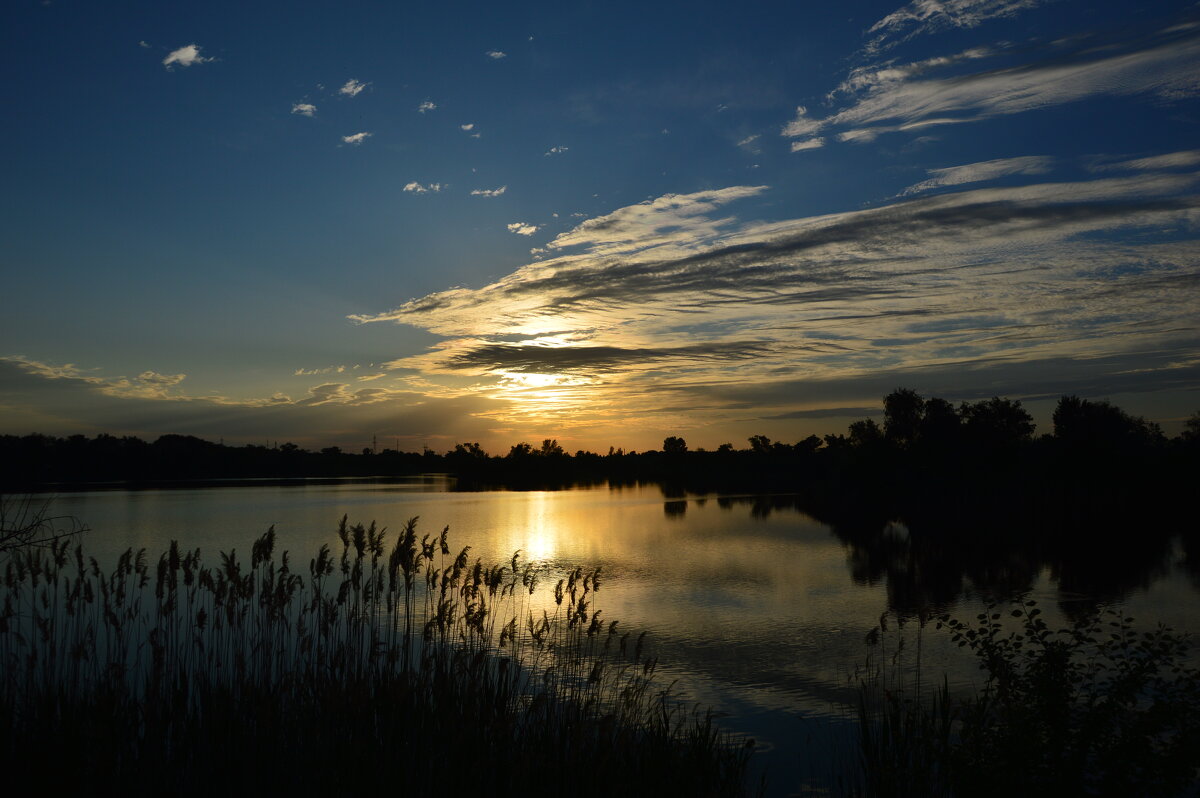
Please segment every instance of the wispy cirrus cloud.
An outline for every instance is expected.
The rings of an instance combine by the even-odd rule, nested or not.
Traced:
[[[314,104],[303,102],[293,103],[291,112],[292,114],[305,116],[310,118],[315,116],[317,109]]]
[[[667,253],[678,254],[698,251],[711,245],[714,240],[737,225],[736,217],[714,215],[721,207],[739,200],[755,197],[766,191],[767,186],[736,186],[727,188],[683,195],[671,194],[619,209],[609,214],[586,220],[570,231],[560,234],[547,244],[548,250],[581,250],[583,255],[598,256],[639,253],[641,257],[649,253],[661,256]]]
[[[429,111],[434,110],[439,106],[427,99],[419,104],[417,107],[417,111],[423,114]]]
[[[804,136],[810,136],[821,130],[827,123],[823,120],[810,117],[807,107],[798,105],[793,119],[780,131],[783,136],[792,138]]]
[[[1092,166],[1092,170],[1097,172],[1112,171],[1150,171],[1184,169],[1200,166],[1200,150],[1188,150],[1108,163],[1100,163]]]
[[[875,53],[920,35],[953,28],[973,28],[990,19],[1013,16],[1020,12],[1042,4],[1046,0],[913,0],[911,2],[874,23],[866,32],[873,37],[865,48],[868,53]]]
[[[760,134],[753,134],[744,137],[736,142],[736,146],[748,153],[753,154],[761,154]]]
[[[802,105],[781,132],[785,137],[810,139],[835,134],[843,141],[869,141],[885,133],[923,130],[935,126],[977,122],[1095,98],[1143,95],[1164,102],[1200,95],[1200,36],[1190,29],[1158,33],[1146,39],[1098,47],[1091,43],[1057,43],[1045,58],[1018,66],[936,77],[936,72],[996,54],[993,48],[977,48],[949,56],[901,65],[865,68],[851,73],[838,90],[853,95],[848,106],[817,119]]]
[[[560,154],[566,152],[569,148],[566,146],[561,145],[557,145],[552,147],[543,154],[547,156]]]
[[[505,58],[507,55],[504,51],[494,50],[495,49],[486,51],[485,55],[493,60],[499,60]]]
[[[1012,158],[999,159],[957,166],[928,170],[929,178],[905,189],[900,195],[908,196],[938,188],[992,180],[1013,175],[1040,175],[1049,172],[1054,164],[1053,159],[1045,156],[1024,156]]]
[[[473,196],[479,196],[491,198],[498,197],[504,194],[507,190],[507,186],[501,186],[494,189],[474,189],[469,193]]]
[[[338,365],[336,366],[331,366],[311,369],[299,368],[293,372],[293,376],[309,376],[334,373],[343,373],[347,370],[345,365]]]
[[[346,144],[357,146],[362,144],[365,140],[373,135],[373,133],[368,131],[364,131],[358,133],[342,136],[342,141]]]
[[[984,59],[998,54],[997,48],[984,46],[976,46],[951,55],[936,56],[921,60],[907,63],[897,63],[893,60],[880,64],[861,65],[854,67],[838,87],[826,97],[830,100],[834,100],[840,95],[851,95],[875,91],[885,86],[911,80],[924,74],[949,68],[967,62]]]
[[[411,181],[402,188],[404,192],[417,194],[434,193],[440,192],[444,188],[444,184],[440,183],[434,183],[422,184],[416,181]]]
[[[824,146],[825,142],[824,138],[818,137],[814,137],[806,140],[792,142],[790,146],[790,151],[794,153],[804,151],[818,149]]]
[[[339,94],[349,97],[355,97],[362,93],[370,84],[359,81],[355,79],[349,79],[337,90]]]
[[[540,226],[530,224],[523,222],[515,222],[507,225],[507,230],[518,235],[529,236],[536,232]]]
[[[193,43],[184,46],[172,51],[163,59],[162,63],[169,71],[178,66],[186,68],[195,65],[209,63],[216,59],[203,56],[201,47]]]

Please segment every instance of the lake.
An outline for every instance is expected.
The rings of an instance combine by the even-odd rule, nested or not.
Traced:
[[[409,517],[420,516],[419,532],[437,534],[448,524],[451,550],[467,547],[486,563],[509,561],[515,551],[552,577],[575,566],[603,569],[596,607],[627,631],[644,632],[660,662],[659,677],[683,699],[714,709],[726,729],[756,738],[759,766],[768,770],[771,796],[822,791],[840,761],[853,757],[847,735],[856,674],[874,650],[863,640],[884,614],[911,603],[913,590],[933,583],[941,596],[936,608],[972,618],[998,590],[959,573],[924,574],[933,561],[913,558],[903,526],[888,527],[869,545],[850,540],[798,510],[791,496],[666,496],[657,486],[593,487],[552,491],[455,491],[452,479],[432,475],[398,480],[240,484],[233,486],[59,493],[52,498],[53,514],[73,515],[89,527],[85,549],[106,564],[127,547],[146,548],[153,561],[173,538],[188,548],[201,548],[211,564],[219,551],[234,549],[247,559],[252,541],[274,524],[280,548],[290,551],[299,570],[323,543],[339,550],[335,527],[342,516],[399,530]],[[1139,559],[1138,572],[1125,574],[1099,596],[1061,588],[1062,569],[1024,563],[1007,567],[1006,585],[1039,602],[1055,625],[1079,607],[1117,602],[1147,627],[1161,621],[1178,629],[1200,632],[1200,584],[1173,546]],[[953,690],[967,690],[982,680],[973,660],[930,626],[922,634],[923,672],[939,679],[946,672]],[[908,663],[912,661],[917,624],[913,618],[901,634],[892,611],[885,641],[895,649],[898,634],[906,636]]]

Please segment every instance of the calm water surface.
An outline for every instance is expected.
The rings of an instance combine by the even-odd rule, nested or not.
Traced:
[[[52,502],[55,513],[74,515],[89,526],[86,548],[103,563],[128,547],[147,548],[153,558],[174,538],[187,548],[201,548],[211,563],[217,552],[235,549],[246,558],[253,540],[274,524],[281,549],[289,550],[297,563],[306,562],[323,543],[337,550],[336,525],[341,516],[398,530],[409,517],[420,516],[420,532],[438,533],[448,524],[452,550],[471,545],[471,555],[487,562],[507,562],[514,552],[552,573],[578,566],[603,569],[597,604],[606,620],[619,620],[626,631],[648,631],[664,685],[674,679],[680,696],[715,709],[725,728],[755,737],[760,752],[756,759],[768,772],[772,795],[789,795],[827,783],[838,762],[852,755],[844,738],[856,671],[872,652],[863,639],[889,608],[886,579],[854,580],[850,566],[855,553],[824,525],[795,510],[739,495],[667,500],[655,486],[512,492],[455,492],[444,478],[430,477],[398,482],[348,482],[126,491],[120,490],[58,494]],[[1140,620],[1200,632],[1200,595],[1171,556],[1156,579],[1124,600],[1124,606]],[[973,661],[930,628],[922,636],[925,673],[948,673],[952,689],[967,689],[981,679]],[[1058,602],[1077,597],[1061,596],[1050,573],[1042,573],[1030,591],[1055,622],[1061,620]],[[968,584],[951,611],[960,616],[979,612],[984,602]]]

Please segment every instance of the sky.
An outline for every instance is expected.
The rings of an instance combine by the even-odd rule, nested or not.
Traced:
[[[707,448],[759,434],[786,441],[843,430],[851,420],[881,413],[881,397],[899,386],[961,402],[998,395],[1023,400],[1045,433],[1059,395],[1106,399],[1175,433],[1200,404],[1200,4],[1014,0],[685,3],[96,2],[15,0],[0,10],[0,97],[8,121],[0,131],[0,297],[0,434],[191,434],[227,442],[446,450],[470,440],[500,454],[515,442],[557,438],[567,451],[658,448],[667,434]]]

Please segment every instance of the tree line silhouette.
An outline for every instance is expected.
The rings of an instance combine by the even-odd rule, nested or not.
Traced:
[[[460,443],[446,453],[364,449],[356,454],[333,446],[311,452],[294,444],[229,446],[188,435],[167,434],[150,443],[134,436],[0,436],[0,484],[7,490],[97,482],[143,483],[207,479],[399,476],[437,472],[453,473],[466,485],[557,486],[606,480],[663,482],[685,491],[729,488],[801,491],[812,495],[868,492],[875,506],[883,493],[910,497],[933,493],[946,500],[949,487],[966,488],[1053,471],[1055,488],[1071,496],[1081,490],[1093,499],[1112,499],[1111,483],[1140,487],[1146,476],[1193,467],[1200,451],[1200,411],[1191,417],[1181,435],[1169,440],[1157,424],[1136,417],[1107,402],[1063,396],[1053,414],[1053,432],[1036,438],[1034,420],[1018,401],[998,397],[957,406],[939,397],[925,398],[912,389],[898,388],[883,399],[883,425],[869,418],[851,423],[845,434],[813,435],[791,444],[754,434],[744,449],[725,442],[714,450],[691,449],[680,435],[664,438],[662,449],[639,452],[610,447],[607,454],[581,450],[571,455],[553,438],[536,445],[520,441],[501,456],[487,453],[478,442]]]

